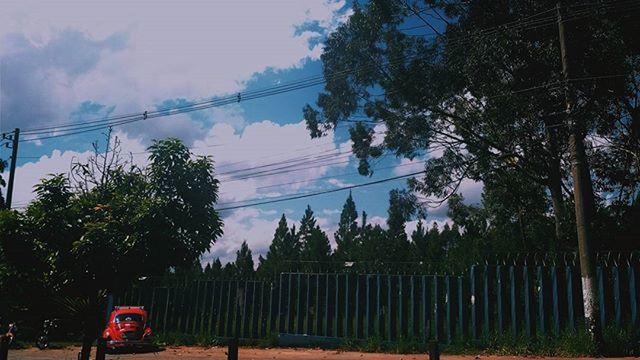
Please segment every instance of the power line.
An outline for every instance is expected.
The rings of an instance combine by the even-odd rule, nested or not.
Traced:
[[[110,126],[119,126],[156,117],[167,116],[201,110],[209,108],[222,106],[241,101],[255,99],[267,96],[271,96],[323,84],[332,76],[338,76],[351,71],[353,69],[346,69],[327,76],[319,75],[261,90],[251,91],[217,99],[199,102],[177,107],[166,108],[154,111],[128,115],[124,115],[96,120],[86,121],[81,124],[73,123],[60,124],[55,126],[33,129],[28,129],[24,131],[24,135],[36,135],[49,133],[54,130],[66,129],[64,133],[34,138],[27,138],[20,141],[30,141],[50,139],[66,136],[76,135],[97,130]],[[473,38],[479,36],[478,34],[463,36],[462,38]],[[480,36],[487,34],[486,30],[485,33],[480,33]],[[514,21],[514,26],[518,21]],[[399,59],[403,61],[407,59]],[[532,16],[538,16],[538,14]]]
[[[302,194],[289,197],[258,202],[242,205],[224,207],[216,209],[218,211],[230,210],[248,207],[268,204],[305,198],[317,196],[336,192],[374,185],[387,182],[406,178],[425,173],[424,169],[423,171],[416,172],[399,176],[392,177],[370,182],[327,190]],[[234,202],[230,203],[226,203],[227,205],[236,203]]]

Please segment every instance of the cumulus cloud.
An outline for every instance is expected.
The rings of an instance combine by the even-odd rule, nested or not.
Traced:
[[[88,100],[115,107],[118,114],[139,112],[143,109],[151,110],[168,99],[204,99],[240,91],[253,76],[268,69],[280,70],[303,66],[305,61],[318,59],[322,49],[319,40],[345,20],[349,13],[343,1],[298,1],[281,3],[236,1],[223,3],[191,0],[150,4],[140,0],[117,3],[99,0],[73,3],[63,7],[59,3],[33,0],[4,1],[0,19],[0,56],[2,60],[2,82],[4,89],[2,99],[3,111],[13,115],[4,119],[3,128],[31,128],[40,123],[55,123],[68,119],[70,111],[80,103]],[[151,130],[144,124],[131,125],[126,130],[136,135],[151,131],[178,133],[184,139],[191,141],[207,133],[193,123],[194,119],[186,116],[157,123]]]
[[[203,140],[199,140],[194,143],[194,152],[204,155],[210,155],[216,163],[217,172],[221,181],[221,196],[220,203],[227,203],[255,198],[259,195],[263,197],[271,197],[298,191],[315,183],[317,178],[327,174],[330,169],[337,169],[346,167],[352,157],[342,144],[336,144],[332,133],[320,139],[310,139],[304,121],[298,123],[281,125],[268,121],[263,121],[248,125],[241,131],[236,131],[230,124],[220,123],[213,126]],[[269,190],[261,190],[257,188],[268,186]],[[292,183],[292,175],[297,180]],[[272,185],[287,184],[277,187]]]

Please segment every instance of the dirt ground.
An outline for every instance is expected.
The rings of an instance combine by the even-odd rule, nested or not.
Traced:
[[[380,354],[353,352],[347,352],[331,350],[281,348],[265,349],[241,348],[239,352],[239,360],[271,360],[275,359],[292,360],[320,360],[325,359],[352,360],[428,360],[428,354],[411,354],[407,355],[397,354]],[[226,347],[203,348],[193,347],[169,347],[164,351],[155,353],[137,354],[127,354],[107,355],[107,360],[135,360],[140,359],[195,360],[204,359],[227,360]],[[35,348],[20,350],[10,350],[8,360],[76,360],[79,348],[72,348],[57,350],[49,350],[41,351]],[[442,355],[442,360],[477,360],[476,356]],[[478,360],[509,360],[518,359],[518,357],[496,356],[488,356],[480,355]],[[545,360],[560,360],[564,358],[545,358]],[[589,358],[576,358],[573,360],[585,360]],[[528,357],[527,360],[535,360],[535,357]],[[619,358],[631,360],[635,358]]]

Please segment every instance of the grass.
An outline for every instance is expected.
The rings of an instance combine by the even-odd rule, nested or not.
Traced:
[[[515,337],[508,331],[501,335],[495,334],[474,341],[470,340],[455,340],[449,345],[440,345],[442,352],[446,354],[485,354],[519,356],[554,356],[569,357],[592,356],[596,354],[596,350],[587,332],[583,329],[564,331],[557,335],[538,336],[530,339],[521,334]],[[347,351],[378,352],[388,352],[401,354],[416,353],[423,353],[428,351],[427,344],[422,343],[418,338],[399,337],[396,341],[392,342],[385,341],[381,336],[376,335],[363,340],[350,338],[344,339],[339,349]],[[620,327],[609,326],[604,329],[605,348],[601,350],[603,356],[640,356],[640,330],[632,326]],[[156,341],[157,345],[194,346],[202,346],[207,347],[228,345],[226,339],[208,336],[200,336],[174,332],[156,335]],[[266,338],[242,344],[265,348],[276,347],[278,343],[277,335],[273,334]],[[319,343],[311,347],[322,347]]]

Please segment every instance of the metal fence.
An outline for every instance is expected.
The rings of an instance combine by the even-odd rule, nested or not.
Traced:
[[[576,266],[473,265],[464,276],[327,273],[283,273],[270,281],[246,280],[199,279],[166,286],[136,286],[116,299],[122,305],[144,305],[149,309],[152,326],[160,333],[176,332],[213,337],[232,337],[237,333],[240,338],[259,339],[282,333],[356,339],[365,339],[375,336],[384,341],[395,341],[401,338],[426,342],[433,338],[445,343],[463,339],[477,339],[492,334],[532,337],[541,335],[555,336],[565,329],[574,329],[582,324],[583,310],[579,270]],[[624,325],[638,325],[637,283],[638,265],[629,263],[620,265],[597,267],[597,280],[601,318],[603,324]]]

